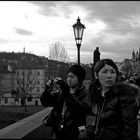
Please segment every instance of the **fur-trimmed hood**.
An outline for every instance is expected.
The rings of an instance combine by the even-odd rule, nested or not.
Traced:
[[[140,96],[140,87],[136,86],[138,85],[123,82],[119,83],[117,83],[112,86],[111,90],[115,93],[120,95],[121,97],[122,93],[124,96],[126,94],[130,96]]]
[[[117,95],[121,97],[122,96],[129,96],[131,98],[135,98],[138,105],[140,108],[140,87],[134,84],[127,83],[123,82],[124,83],[116,83],[116,84],[112,86],[111,90],[115,96],[116,95]]]
[[[131,97],[136,98],[137,101],[140,107],[140,87],[137,86],[137,85],[124,82],[119,82],[115,84],[111,87],[111,89],[106,93],[105,94],[105,95],[107,98],[111,96],[129,96],[131,99]],[[95,102],[99,99],[101,95],[100,96],[101,90],[101,85],[100,87],[98,80],[96,83],[95,81],[91,83],[90,84],[88,87],[88,94],[89,98],[88,98],[91,103],[94,102]]]

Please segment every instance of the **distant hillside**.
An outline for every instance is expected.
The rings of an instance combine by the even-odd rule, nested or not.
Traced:
[[[38,67],[45,66],[43,65],[47,62],[48,58],[38,56],[33,54],[27,53],[18,53],[10,52],[12,53],[8,52],[0,52],[0,65],[1,63],[0,67],[8,66],[6,65],[9,64],[13,66],[14,67],[20,67],[24,66],[24,67],[26,66],[34,68],[32,67],[36,66],[34,67]]]
[[[27,53],[20,53],[10,52],[12,53],[8,52],[0,52],[0,60],[4,59],[11,60],[22,60],[24,56],[26,58],[31,58],[29,59],[34,58],[38,58],[40,57],[33,54]]]
[[[65,77],[66,77],[66,72],[68,68],[72,63],[69,63],[59,62],[55,60],[49,60],[48,58],[35,55],[36,54],[27,53],[21,52],[23,53],[7,52],[0,52],[0,71],[6,71],[8,65],[12,66],[14,69],[17,68],[46,68],[47,65],[48,72],[50,75],[54,75],[54,77],[56,72],[58,76]],[[89,65],[83,65],[86,71],[86,79],[91,79],[91,69]],[[59,70],[58,68],[59,66]]]

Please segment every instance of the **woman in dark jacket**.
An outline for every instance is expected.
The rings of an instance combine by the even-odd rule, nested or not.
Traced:
[[[79,127],[85,124],[85,117],[87,113],[87,111],[89,107],[86,98],[87,100],[87,94],[84,84],[83,86],[83,82],[85,78],[85,73],[86,75],[84,68],[79,65],[72,65],[69,69],[67,73],[67,84],[63,81],[59,82],[61,90],[60,90],[59,94],[51,95],[51,91],[50,87],[47,88],[45,92],[44,91],[40,99],[42,104],[42,105],[47,107],[50,106],[54,107],[54,109],[52,115],[52,116],[56,116],[54,126],[54,130],[56,137],[56,139],[61,139],[59,140],[65,139],[72,140],[76,140],[79,134],[79,132],[78,127]],[[59,129],[58,124],[59,124],[62,117],[63,117],[64,118],[63,123],[63,128],[61,129]],[[64,111],[63,116],[62,115],[62,111],[63,113]]]
[[[90,84],[88,88],[89,96],[89,100],[91,108],[91,112],[87,115],[86,125],[87,131],[87,138],[90,139],[136,139],[139,137],[137,136],[138,130],[138,122],[137,117],[139,106],[140,100],[140,90],[136,85],[125,83],[119,83],[118,81],[119,77],[118,76],[119,74],[118,69],[115,63],[110,59],[103,59],[96,63],[94,70],[96,80]]]

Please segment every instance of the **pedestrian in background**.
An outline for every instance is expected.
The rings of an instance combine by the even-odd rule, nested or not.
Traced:
[[[118,81],[119,77],[119,72],[117,67],[113,60],[109,59],[102,59],[96,63],[94,70],[96,80],[91,83],[88,88],[89,99],[91,110],[91,112],[87,115],[86,126],[87,131],[86,136],[86,138],[90,140],[97,139],[137,139],[138,137],[137,132],[138,134],[138,122],[137,118],[138,110],[140,102],[140,89],[136,85]]]
[[[140,76],[136,73],[134,73],[133,77],[135,81],[135,84],[139,86],[140,88]]]
[[[86,73],[83,67],[79,65],[73,65],[68,69],[67,76],[67,82],[65,82],[62,80],[58,81],[59,84],[57,85],[60,85],[60,91],[56,94],[52,94],[50,89],[53,89],[51,88],[47,88],[43,93],[40,99],[42,104],[42,105],[47,107],[50,106],[54,107],[54,109],[52,115],[52,116],[56,116],[55,118],[54,122],[56,123],[55,124],[53,128],[57,140],[63,140],[61,139],[72,140],[76,140],[79,134],[79,130],[78,127],[83,126],[85,123],[85,118],[89,107],[86,98],[87,100],[87,94],[85,86],[83,84],[84,78],[85,80]],[[62,126],[60,130],[59,124],[61,120],[61,126]],[[63,122],[62,120],[61,118],[63,118]],[[57,121],[56,122],[55,120],[59,120]]]
[[[136,84],[136,82],[133,76],[130,76],[129,80],[127,81],[132,84]]]

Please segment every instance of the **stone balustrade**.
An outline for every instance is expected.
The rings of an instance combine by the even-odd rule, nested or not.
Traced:
[[[22,139],[27,137],[25,136],[29,136],[33,138],[36,138],[34,134],[31,132],[34,132],[36,129],[41,128],[42,124],[42,120],[47,114],[48,113],[51,111],[52,107],[47,107],[49,108],[43,109],[43,110],[36,113],[17,122],[4,128],[0,130],[0,139]],[[45,127],[44,125],[44,129],[47,129]],[[41,135],[41,133],[37,133],[39,134]],[[30,135],[31,133],[32,135],[32,136]],[[40,137],[41,137],[41,136],[37,136]],[[45,131],[47,130],[43,130]]]

